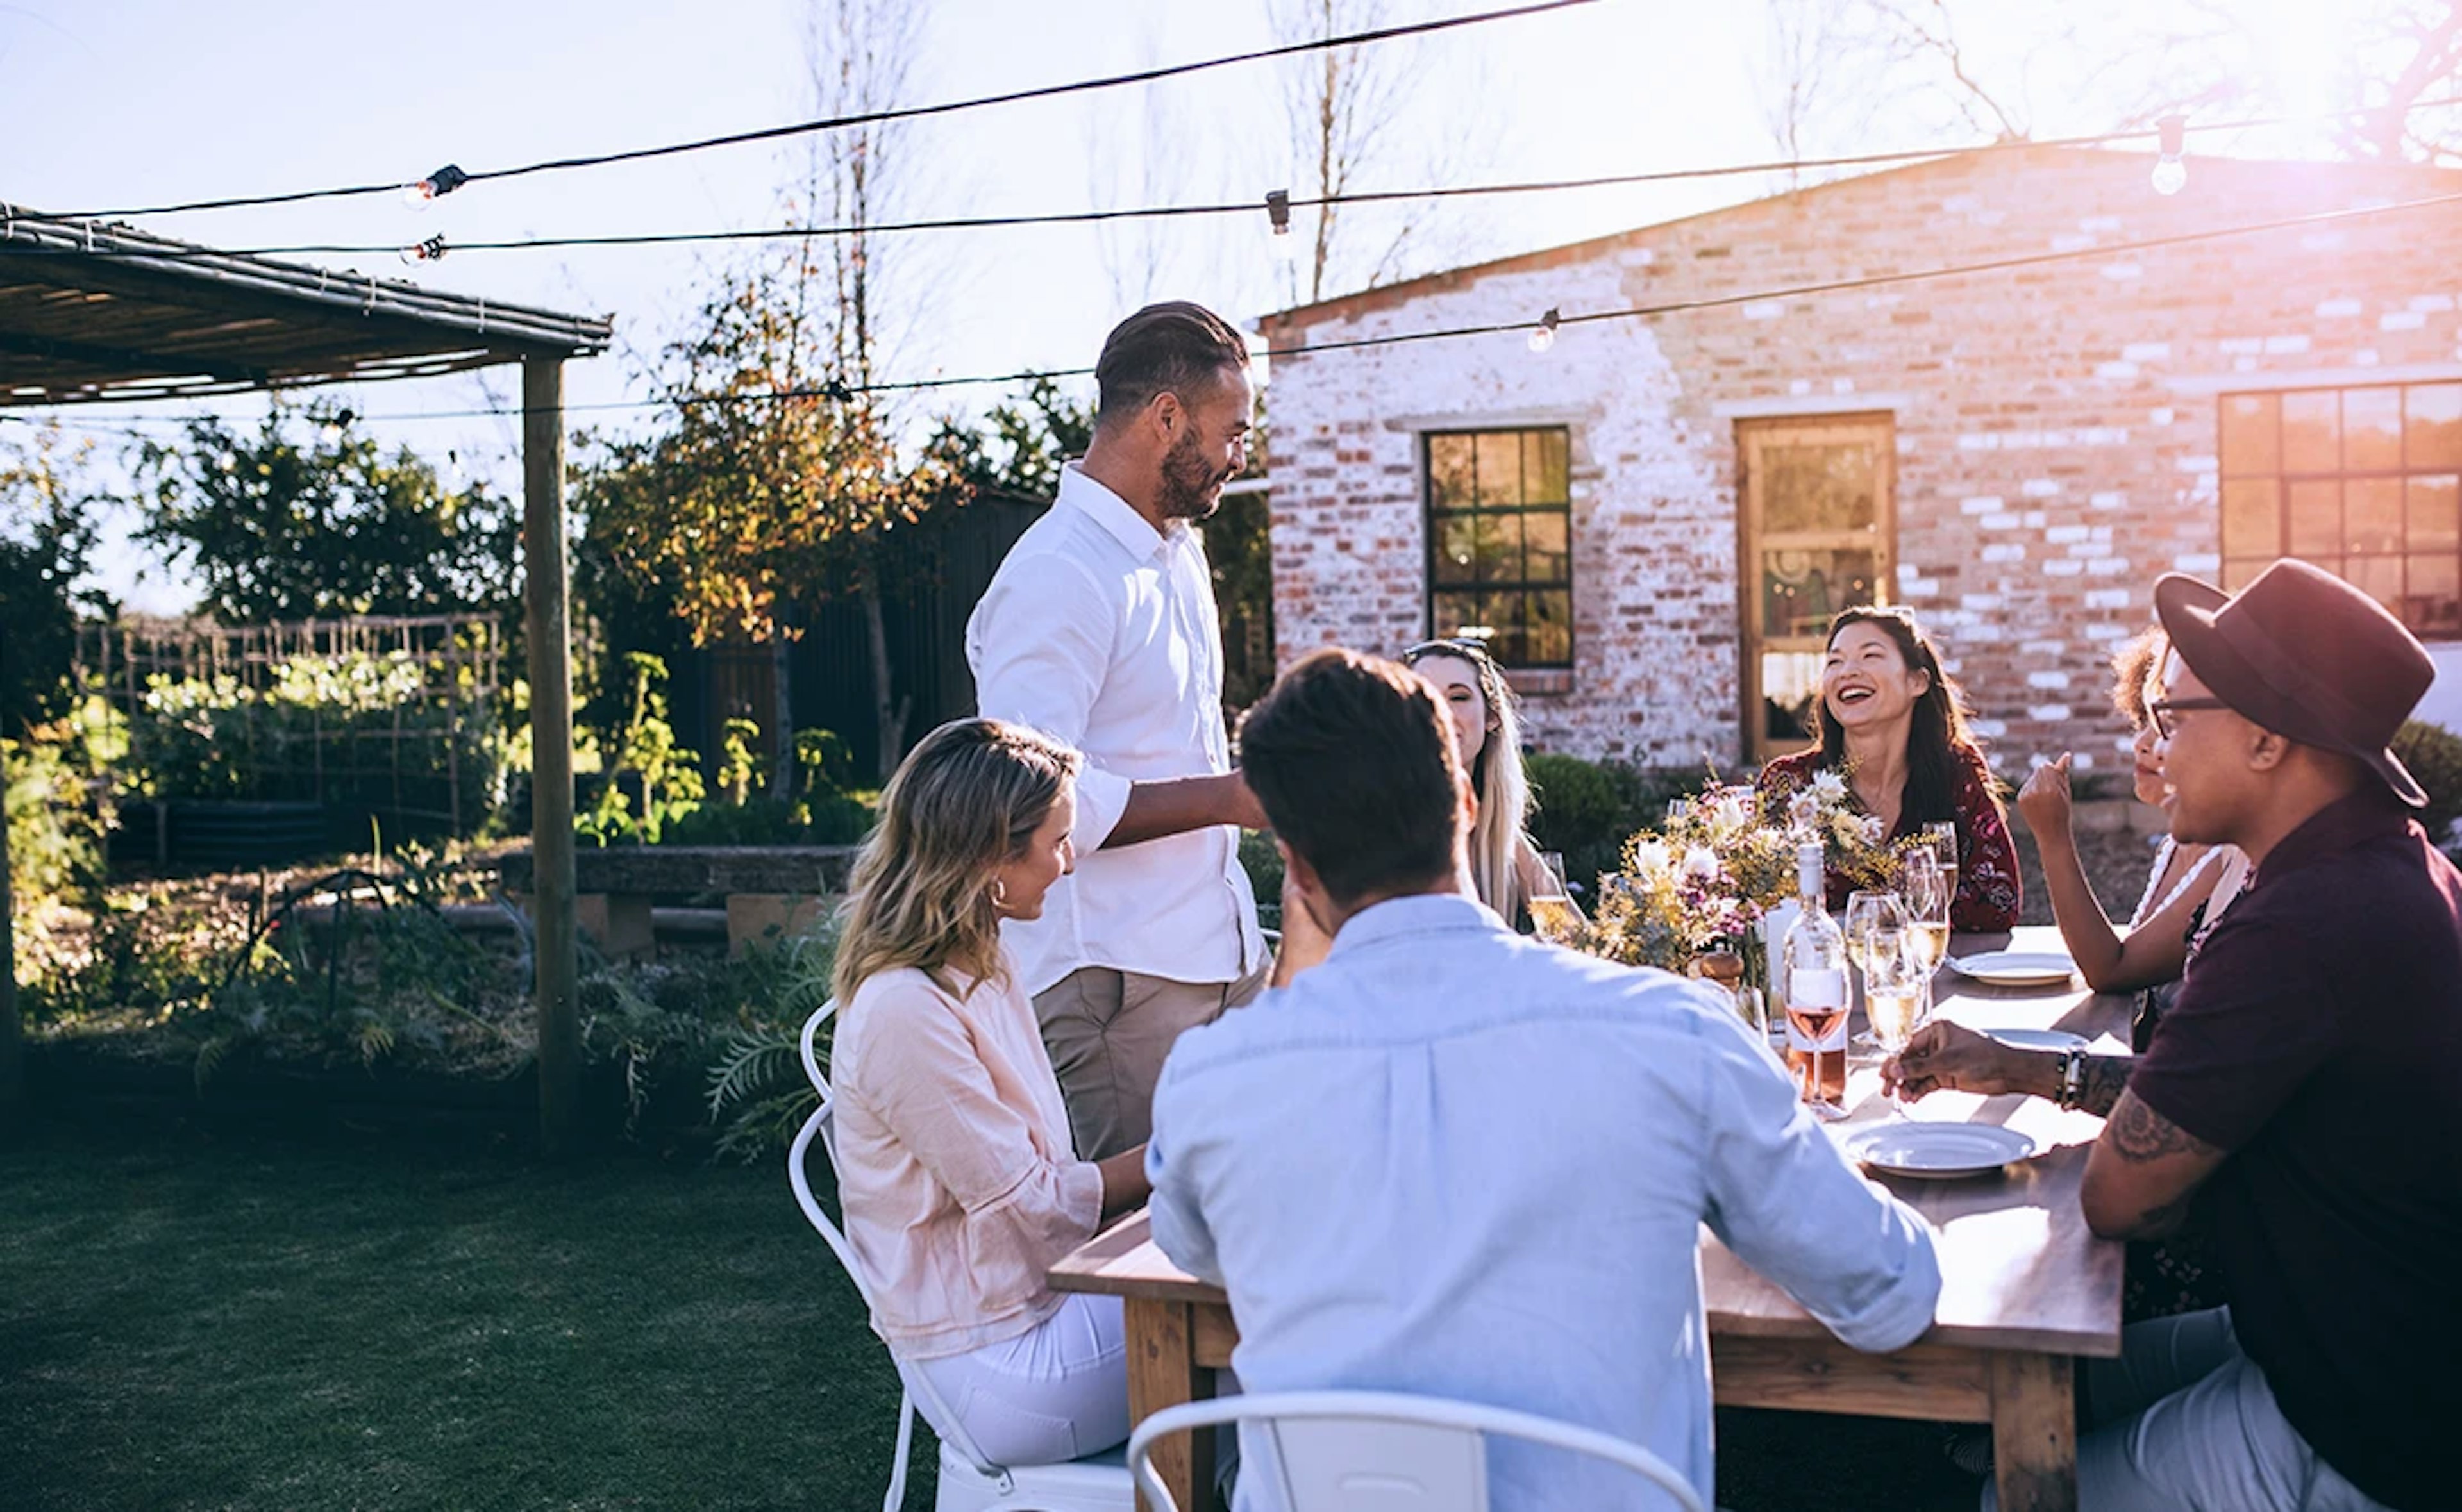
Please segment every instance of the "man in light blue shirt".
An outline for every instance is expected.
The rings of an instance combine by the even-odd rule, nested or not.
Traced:
[[[1859,1177],[1800,1105],[1784,1072],[1715,990],[1657,971],[1625,968],[1520,937],[1475,899],[1464,849],[1473,801],[1433,688],[1399,665],[1330,648],[1304,659],[1242,722],[1242,767],[1278,835],[1299,899],[1335,939],[1328,960],[1245,1010],[1182,1035],[1156,1090],[1149,1165],[1154,1237],[1177,1265],[1225,1287],[1242,1337],[1232,1364],[1244,1390],[1368,1389],[1411,1392],[1519,1409],[1591,1427],[1654,1449],[1711,1500],[1715,1490],[1709,1348],[1695,1255],[1701,1223],[1856,1349],[1904,1348],[1930,1327],[1940,1284],[1930,1230],[1917,1215]],[[1500,1441],[1488,1459],[1499,1511],[1664,1504],[1625,1472]],[[1261,1512],[1280,1503],[1252,1439],[1239,1505]]]

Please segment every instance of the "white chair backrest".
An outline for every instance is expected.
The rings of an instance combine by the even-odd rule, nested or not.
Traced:
[[[1703,1512],[1693,1485],[1659,1457],[1639,1445],[1589,1429],[1509,1409],[1394,1393],[1327,1391],[1230,1396],[1165,1410],[1139,1422],[1129,1442],[1128,1460],[1134,1478],[1155,1512],[1180,1512],[1152,1470],[1152,1450],[1157,1439],[1227,1422],[1261,1422],[1270,1435],[1289,1512],[1488,1512],[1485,1438],[1501,1436],[1584,1454],[1621,1466],[1661,1489],[1683,1512]]]
[[[791,1143],[787,1159],[790,1187],[805,1217],[825,1241],[870,1311],[874,1307],[874,1291],[848,1237],[821,1206],[810,1185],[808,1169],[809,1152],[818,1139],[836,1176],[839,1172],[834,1140],[834,1111],[828,1079],[814,1058],[814,1033],[837,1006],[832,999],[821,1006],[807,1022],[802,1032],[801,1050],[806,1070],[820,1099]],[[990,1476],[998,1470],[977,1447],[927,1377],[892,1356],[908,1394],[920,1404],[934,1431],[980,1471]]]

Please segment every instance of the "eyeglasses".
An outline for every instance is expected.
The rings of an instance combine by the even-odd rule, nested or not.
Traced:
[[[2176,726],[2174,716],[2179,712],[2226,709],[2231,705],[2218,698],[2170,700],[2166,699],[2150,701],[2146,706],[2159,737],[2167,741],[2174,737]]]

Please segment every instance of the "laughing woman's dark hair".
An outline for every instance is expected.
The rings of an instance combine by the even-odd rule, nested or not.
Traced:
[[[1955,819],[1960,770],[1970,765],[1985,766],[1983,749],[1970,729],[1964,691],[1943,670],[1938,651],[1907,610],[1893,607],[1859,606],[1838,612],[1830,623],[1824,644],[1834,643],[1840,632],[1854,623],[1868,623],[1888,635],[1896,645],[1909,669],[1926,674],[1930,684],[1911,708],[1901,826]],[[1843,769],[1846,757],[1845,730],[1828,715],[1825,698],[1813,701],[1821,751],[1820,767]],[[2001,807],[1997,786],[1990,792],[1995,808]]]

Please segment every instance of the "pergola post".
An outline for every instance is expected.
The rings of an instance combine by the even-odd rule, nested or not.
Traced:
[[[531,743],[537,1042],[542,1143],[550,1156],[569,1155],[578,1143],[581,1055],[578,1027],[570,614],[564,511],[564,428],[561,359],[533,356],[523,360],[526,596]]]

